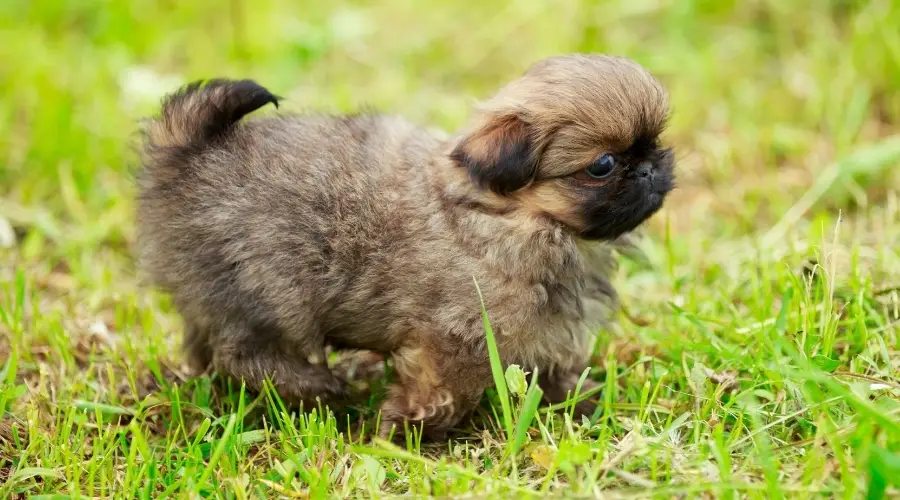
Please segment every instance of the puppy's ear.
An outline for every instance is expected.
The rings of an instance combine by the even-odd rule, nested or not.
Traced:
[[[490,119],[485,125],[461,140],[449,156],[462,167],[468,170],[470,176],[476,184],[502,195],[510,193],[527,185],[536,176],[538,159],[533,146],[534,140],[530,126],[515,115],[502,115]]]

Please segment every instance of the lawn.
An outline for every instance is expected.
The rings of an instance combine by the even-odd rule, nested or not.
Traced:
[[[0,369],[0,498],[157,497],[286,498],[413,496],[543,497],[882,498],[900,495],[900,174],[900,3],[892,1],[793,1],[615,0],[411,2],[407,0],[292,2],[285,0],[120,1],[8,0],[0,3]],[[520,377],[510,370],[507,399],[489,390],[476,413],[444,443],[395,446],[371,439],[385,366],[355,356],[337,360],[371,396],[337,417],[321,407],[302,414],[285,413],[272,393],[255,396],[217,379],[187,377],[179,347],[182,326],[167,297],[143,286],[132,259],[134,192],[138,120],[156,111],[161,96],[193,78],[251,77],[285,98],[282,109],[348,112],[364,106],[399,113],[423,124],[451,130],[463,124],[473,104],[544,56],[578,50],[625,54],[653,71],[670,91],[673,113],[667,136],[679,158],[679,186],[615,279],[626,307],[614,326],[600,334],[589,376],[603,385],[595,420],[571,419],[565,408],[529,410]]]

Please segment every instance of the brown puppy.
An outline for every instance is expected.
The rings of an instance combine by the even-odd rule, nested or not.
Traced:
[[[411,424],[424,424],[426,436],[439,437],[472,409],[492,380],[475,280],[481,288],[504,363],[537,369],[548,402],[563,401],[587,363],[593,335],[606,319],[616,295],[607,277],[615,262],[608,243],[636,228],[660,208],[673,183],[673,156],[659,141],[667,115],[667,93],[647,71],[627,59],[596,55],[570,55],[542,60],[484,104],[466,131],[452,137],[437,136],[402,119],[378,114],[347,116],[275,116],[237,123],[246,114],[278,99],[252,81],[219,81],[190,85],[165,99],[161,116],[147,128],[138,215],[140,262],[158,286],[170,293],[185,322],[185,346],[197,370],[209,367],[244,380],[255,390],[269,377],[283,398],[293,402],[342,397],[345,386],[320,359],[325,346],[374,350],[392,357],[397,378],[382,409],[382,433]]]

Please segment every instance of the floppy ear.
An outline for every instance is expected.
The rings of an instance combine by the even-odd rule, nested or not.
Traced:
[[[492,118],[483,126],[462,140],[449,156],[462,167],[468,170],[470,176],[475,183],[502,195],[510,193],[525,186],[535,177],[537,170],[537,159],[533,146],[533,139],[530,126],[515,115],[505,115]]]

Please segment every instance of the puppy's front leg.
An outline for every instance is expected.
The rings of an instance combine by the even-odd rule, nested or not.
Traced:
[[[405,424],[411,427],[419,427],[427,438],[433,440],[444,440],[447,431],[462,420],[478,403],[485,387],[491,382],[489,365],[481,361],[475,361],[465,356],[452,356],[443,349],[435,350],[420,346],[415,348],[404,347],[394,353],[393,358],[397,381],[388,388],[388,396],[381,408],[381,422],[379,433],[382,438],[388,438],[392,432],[396,440],[405,434]]]
[[[544,399],[546,403],[553,404],[564,403],[567,399],[576,397],[575,391],[582,372],[571,371],[571,372],[556,373],[545,378],[539,381],[539,385],[544,393]],[[597,406],[595,402],[600,395],[595,393],[588,398],[581,401],[575,405],[575,417],[583,415],[590,418],[593,414]],[[585,379],[577,395],[579,398],[584,394],[589,391],[595,390],[600,385],[589,379]]]

